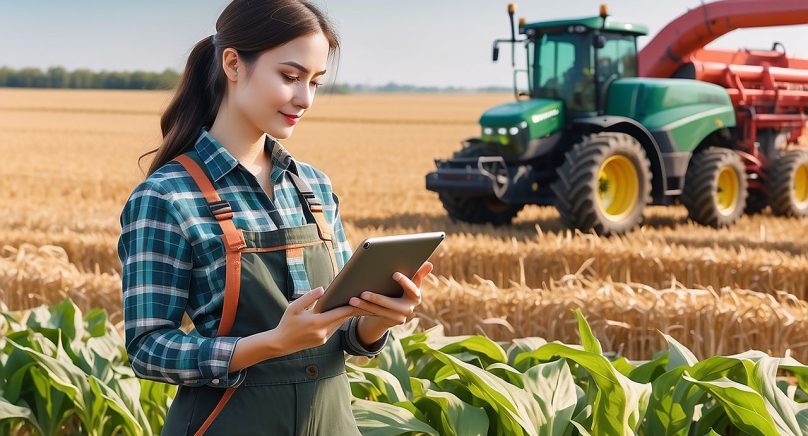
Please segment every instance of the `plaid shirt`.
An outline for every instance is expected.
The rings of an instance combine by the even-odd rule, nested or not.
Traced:
[[[227,372],[239,336],[215,337],[222,311],[225,280],[224,246],[213,230],[219,226],[213,217],[206,215],[207,201],[193,180],[179,163],[171,162],[162,166],[134,188],[120,215],[122,229],[117,248],[122,267],[123,312],[125,324],[125,343],[131,366],[138,377],[169,383],[196,386],[231,387],[243,381],[246,368],[233,372]],[[232,205],[236,227],[252,231],[269,231],[306,224],[299,196],[287,173],[291,156],[281,144],[265,135],[265,150],[272,153],[271,179],[275,198],[271,201],[252,174],[203,127],[193,148],[203,162],[220,196]],[[295,160],[301,177],[309,183],[318,199],[322,202],[326,219],[333,227],[338,268],[342,268],[352,254],[338,210],[339,201],[326,174],[306,163]],[[359,342],[356,334],[356,316],[343,323],[338,332],[345,353],[375,357],[387,342],[389,331],[375,343],[366,348]],[[197,330],[188,334],[179,329],[183,314],[187,311]]]

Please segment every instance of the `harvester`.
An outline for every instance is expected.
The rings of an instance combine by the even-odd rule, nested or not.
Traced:
[[[436,170],[426,175],[426,189],[436,192],[451,219],[497,226],[510,223],[526,204],[555,205],[565,226],[601,234],[623,233],[641,224],[646,205],[684,204],[692,221],[715,227],[729,226],[745,213],[758,213],[769,207],[774,215],[808,217],[808,150],[798,144],[808,119],[808,61],[788,56],[782,43],[774,42],[770,49],[708,50],[705,45],[737,28],[808,24],[808,0],[723,0],[697,6],[668,24],[638,53],[637,38],[648,33],[646,26],[613,20],[603,4],[597,16],[527,23],[523,17],[514,23],[515,5],[508,5],[512,36],[494,41],[493,60],[497,62],[500,45],[511,44],[515,100],[486,110],[479,119],[481,136],[465,139],[451,158],[435,158]],[[516,48],[525,55],[525,68],[516,68]]]

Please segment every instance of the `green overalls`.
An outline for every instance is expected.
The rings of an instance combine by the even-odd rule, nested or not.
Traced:
[[[341,331],[337,330],[325,344],[261,362],[247,368],[245,376],[237,386],[228,388],[180,386],[168,412],[161,435],[354,435],[360,434],[351,410],[351,391],[345,368],[345,357],[340,338]],[[223,314],[216,336],[247,336],[277,327],[289,302],[311,289],[327,286],[337,273],[331,228],[324,217],[322,207],[307,183],[298,176],[294,160],[290,164],[290,176],[300,196],[307,224],[263,232],[236,229],[232,220],[232,210],[227,202],[221,199],[194,153],[187,153],[176,158],[192,176],[204,195],[221,229],[226,253],[226,280]],[[291,274],[306,272],[309,289],[295,289],[302,277],[293,280]]]

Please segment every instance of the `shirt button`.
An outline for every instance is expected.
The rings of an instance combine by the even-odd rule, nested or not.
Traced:
[[[215,378],[211,381],[215,384],[217,384],[221,381],[217,378]]]

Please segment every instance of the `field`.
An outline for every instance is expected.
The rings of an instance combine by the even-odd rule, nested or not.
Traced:
[[[759,349],[779,356],[786,352],[803,361],[808,360],[808,344],[803,333],[808,325],[808,221],[763,215],[743,218],[730,229],[717,230],[690,223],[683,207],[650,207],[645,226],[627,235],[607,238],[564,230],[553,207],[527,206],[509,228],[451,223],[434,193],[424,189],[424,175],[434,167],[432,158],[449,156],[463,138],[478,134],[477,117],[486,108],[513,98],[507,94],[455,95],[320,95],[291,138],[282,142],[297,159],[310,163],[328,173],[341,200],[341,213],[352,245],[371,235],[444,230],[448,238],[433,258],[435,272],[424,286],[424,302],[418,313],[426,327],[440,323],[452,335],[479,333],[503,340],[530,335],[575,342],[578,327],[572,309],[580,306],[606,350],[623,352],[628,358],[647,358],[664,344],[657,329],[674,337],[701,357]],[[121,228],[117,220],[124,201],[143,176],[136,158],[157,145],[160,139],[159,116],[171,95],[166,92],[136,91],[0,90],[0,207],[7,212],[0,217],[0,299],[13,309],[52,303],[69,295],[81,308],[104,307],[120,326],[120,267],[114,247]],[[140,163],[145,173],[151,156]]]

